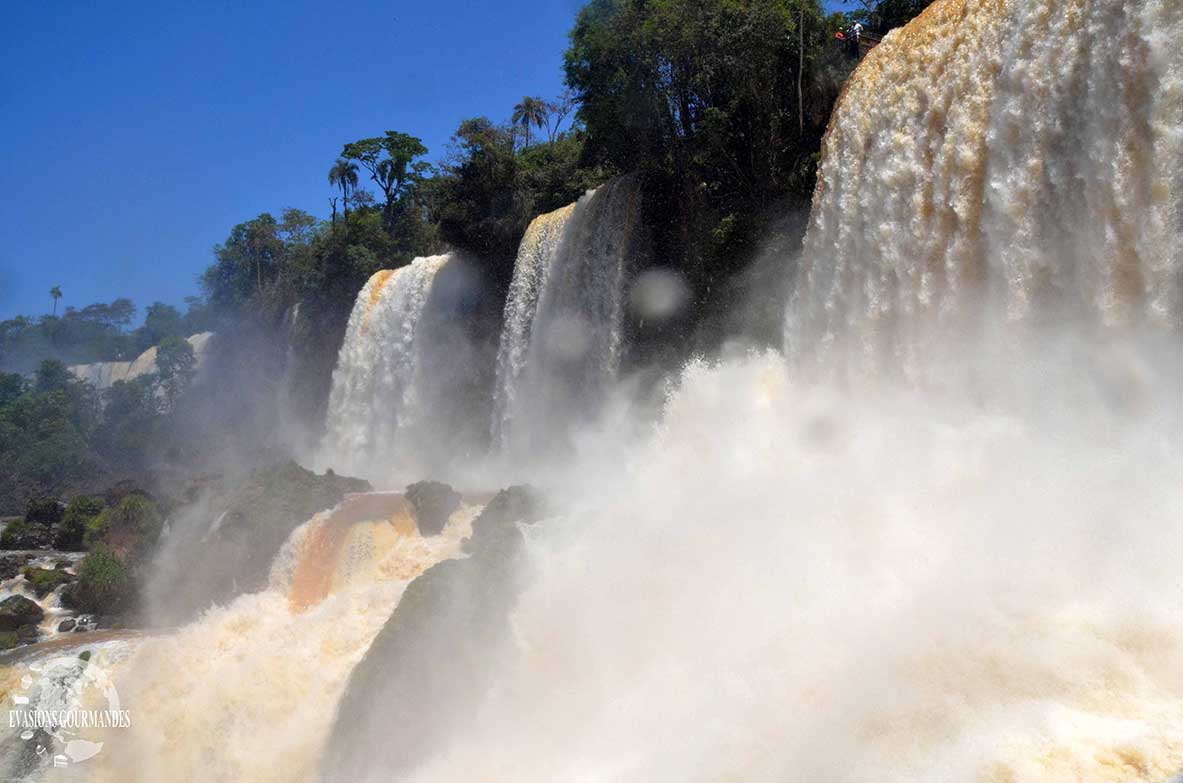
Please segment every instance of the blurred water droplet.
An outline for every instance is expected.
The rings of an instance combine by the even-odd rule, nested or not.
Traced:
[[[671,270],[662,268],[654,268],[642,273],[634,282],[630,295],[629,305],[634,316],[643,320],[660,322],[672,318],[684,309],[689,299],[689,288],[681,274]]]

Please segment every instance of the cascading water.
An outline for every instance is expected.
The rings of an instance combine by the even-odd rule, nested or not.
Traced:
[[[559,210],[539,216],[529,226],[521,242],[505,307],[502,331],[497,359],[492,435],[494,444],[502,447],[507,443],[515,399],[522,374],[526,367],[531,335],[540,299],[550,272],[552,262],[558,253],[567,226],[578,205],[572,204]]]
[[[373,275],[359,294],[350,319],[334,373],[325,434],[320,453],[320,463],[341,473],[387,478],[415,465],[416,451],[423,443],[419,429],[431,403],[423,394],[424,379],[433,369],[425,359],[430,346],[420,328],[436,276],[453,260],[451,254],[417,259],[396,271],[384,270]]]
[[[793,359],[845,362],[856,371],[892,366],[909,373],[931,356],[933,332],[952,337],[958,348],[967,335],[1007,323],[1067,320],[1086,325],[1177,328],[1183,318],[1183,133],[1183,81],[1178,42],[1183,39],[1183,13],[1177,0],[1126,2],[1069,2],[1065,0],[944,0],[873,50],[848,84],[827,134],[812,217],[789,308],[786,345]]]
[[[497,445],[518,455],[541,449],[576,423],[589,419],[619,372],[622,355],[627,274],[644,247],[638,178],[634,176],[620,177],[585,195],[573,206],[539,217],[530,225],[520,247],[506,308],[497,365],[493,433]]]
[[[334,510],[318,515],[294,532],[272,566],[269,588],[208,610],[199,620],[166,635],[108,643],[101,664],[131,717],[130,726],[87,732],[88,740],[105,744],[103,752],[70,769],[41,769],[41,780],[131,781],[170,781],[198,783],[312,780],[334,716],[334,709],[350,673],[397,604],[406,584],[438,561],[456,556],[479,508],[462,504],[437,536],[420,536],[408,506],[399,494],[356,495]],[[18,682],[36,661],[5,671]]]
[[[567,514],[530,534],[532,581],[511,619],[516,648],[496,662],[494,684],[471,710],[470,724],[406,780],[437,783],[472,779],[662,781],[1168,781],[1183,771],[1183,578],[1177,562],[1183,547],[1183,355],[1179,339],[1180,154],[1183,101],[1183,3],[945,0],[879,46],[852,80],[826,142],[823,176],[787,319],[788,365],[779,355],[688,366],[651,441],[598,464],[586,459],[553,488]],[[807,365],[879,376],[879,384],[814,383]],[[1020,337],[1006,354],[976,350],[991,332]],[[974,385],[931,383],[954,368]],[[929,353],[933,343],[960,353]]]
[[[596,450],[551,479],[549,503],[565,513],[532,526],[522,549],[529,583],[515,604],[504,646],[475,649],[464,634],[433,639],[430,648],[481,661],[483,690],[439,688],[449,722],[414,725],[427,750],[399,780],[830,781],[1013,783],[1020,781],[1164,781],[1183,771],[1183,527],[1183,352],[1179,348],[1180,124],[1183,97],[1183,6],[1173,0],[1104,3],[1086,0],[939,0],[921,19],[878,46],[852,80],[826,143],[821,184],[786,323],[790,363],[777,354],[687,367],[649,441]],[[331,725],[345,739],[377,740],[403,727],[381,720],[350,736],[350,715],[334,715],[349,675],[400,599],[405,580],[456,551],[472,517],[454,516],[437,542],[416,537],[399,518],[354,525],[324,514],[294,535],[265,592],[240,598],[173,633],[143,642],[126,664],[113,663],[134,727],[96,761],[94,780],[260,781],[312,779]],[[501,352],[500,405],[515,445],[527,416],[540,416],[535,436],[557,431],[551,392],[572,403],[592,375],[600,390],[619,362],[619,295],[632,200],[618,184],[535,226],[521,257]],[[427,279],[372,279],[353,314],[334,393],[344,449],[363,470],[397,432]],[[807,363],[930,380],[955,362],[977,385],[813,382]],[[1024,331],[1024,350],[999,363],[974,331]],[[365,742],[350,760],[362,780],[390,780],[389,769],[366,767]],[[933,329],[961,354],[930,356]]]

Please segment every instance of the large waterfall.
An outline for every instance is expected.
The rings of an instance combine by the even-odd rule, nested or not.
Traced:
[[[377,272],[361,291],[351,315],[333,379],[320,463],[339,472],[362,475],[387,483],[418,479],[474,446],[470,431],[485,414],[472,401],[471,385],[478,382],[480,359],[464,333],[464,320],[479,292],[475,269],[464,259],[451,254],[417,259],[404,268]]]
[[[965,338],[968,332],[1005,324],[1070,319],[1109,326],[1178,327],[1183,319],[1183,244],[1179,240],[1183,217],[1183,81],[1179,52],[1183,21],[1178,0],[1115,2],[1051,0],[947,0],[935,4],[914,24],[892,34],[867,56],[846,88],[826,139],[810,228],[789,309],[787,344],[795,358],[849,357],[851,365],[902,367],[906,373],[928,356],[933,332]]]
[[[264,591],[212,608],[189,626],[97,650],[133,719],[84,773],[87,780],[213,783],[326,780],[336,783],[501,781],[943,783],[1166,783],[1183,774],[1183,254],[1183,2],[1174,0],[938,0],[922,17],[879,44],[853,76],[829,131],[804,254],[796,264],[786,320],[787,352],[690,362],[671,383],[660,423],[640,442],[621,437],[557,463],[545,476],[538,515],[505,517],[489,549],[461,544],[482,537],[472,507],[461,505],[438,536],[420,536],[400,495],[374,492],[315,517],[289,539]],[[622,363],[624,281],[640,244],[635,180],[618,180],[531,225],[519,253],[498,356],[494,432],[503,447],[522,450],[574,425],[609,391]],[[474,287],[442,283],[460,264],[438,256],[373,276],[357,300],[334,379],[325,460],[338,470],[392,476],[449,435],[453,390],[472,357],[454,324]],[[0,668],[9,690],[31,667]],[[45,780],[79,780],[80,770],[47,770]],[[451,601],[442,623],[431,590]],[[389,673],[382,663],[410,659],[413,668]],[[936,383],[955,370],[969,385]],[[395,623],[403,609],[423,622]]]
[[[638,178],[632,176],[615,179],[566,208],[538,217],[530,226],[521,243],[508,298],[497,362],[493,428],[496,445],[520,454],[540,447],[575,423],[588,420],[618,374],[622,356],[625,314],[626,276],[644,248]]]

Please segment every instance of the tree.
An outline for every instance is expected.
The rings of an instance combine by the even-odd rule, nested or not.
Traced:
[[[280,226],[271,214],[264,213],[252,220],[235,226],[225,243],[215,247],[216,262],[205,271],[201,280],[204,291],[209,301],[216,309],[241,308],[250,302],[252,298],[261,298],[265,285],[275,279],[284,260],[286,247],[279,234]]]
[[[62,298],[63,295],[60,286],[54,285],[50,291],[50,295],[53,301],[53,314],[56,318],[56,309],[58,300]]]
[[[425,175],[425,167],[413,165],[416,158],[426,155],[428,151],[419,138],[404,133],[387,130],[383,136],[363,139],[344,145],[341,158],[357,161],[370,174],[370,178],[378,185],[385,197],[384,212],[389,230],[396,201],[403,196],[408,186]]]
[[[158,386],[162,393],[167,411],[175,411],[177,403],[192,381],[196,368],[196,359],[192,347],[188,341],[177,336],[168,336],[163,339],[157,347],[156,359]]]
[[[147,308],[143,326],[138,331],[140,335],[140,348],[145,349],[158,344],[164,339],[171,336],[185,336],[185,325],[183,317],[177,308],[162,302],[155,302]]]
[[[560,95],[557,99],[546,104],[547,112],[546,117],[549,142],[553,143],[558,135],[563,122],[577,106],[576,97],[574,91],[568,87]]]
[[[511,120],[514,126],[519,126],[523,128],[525,136],[525,145],[527,148],[530,144],[530,126],[535,126],[540,129],[546,127],[548,106],[541,98],[526,96],[514,108]]]
[[[329,184],[339,187],[342,193],[342,199],[345,218],[348,221],[348,207],[350,190],[357,187],[359,171],[357,165],[344,158],[338,158],[330,169],[328,175]],[[334,223],[335,221],[335,204],[334,206]]]

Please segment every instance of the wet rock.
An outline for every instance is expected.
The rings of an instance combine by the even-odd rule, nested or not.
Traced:
[[[0,581],[11,579],[16,577],[24,566],[33,558],[29,555],[19,555],[10,554],[0,556]]]
[[[367,481],[332,474],[318,475],[291,461],[259,470],[211,493],[208,502],[197,505],[192,512],[178,512],[177,517],[191,513],[193,517],[177,525],[166,541],[145,590],[153,617],[161,622],[178,623],[186,621],[211,604],[223,604],[241,594],[265,589],[272,561],[294,529],[317,513],[337,506],[348,494],[367,491],[371,488]]]
[[[25,625],[35,625],[41,621],[44,615],[43,611],[35,602],[28,598],[20,595],[14,595],[0,602],[0,631],[14,631]]]
[[[54,536],[53,528],[42,524],[32,523],[25,520],[18,520],[8,524],[0,535],[0,549],[15,550],[46,550],[52,548]]]
[[[487,555],[508,554],[506,548],[516,550],[521,541],[520,533],[517,527],[519,523],[532,524],[542,518],[543,506],[535,490],[527,486],[515,486],[501,491],[487,504],[472,525],[473,534],[463,545],[464,551],[470,553],[483,553]]]
[[[76,578],[63,570],[41,568],[29,566],[23,569],[23,573],[30,587],[38,598],[43,598],[57,588],[74,580]]]
[[[67,619],[60,622],[56,631],[63,633],[73,631],[77,625],[76,619]]]
[[[396,609],[350,677],[321,769],[322,780],[396,779],[420,765],[474,718],[474,707],[489,686],[492,661],[511,650],[508,617],[526,583],[522,566],[523,538],[520,525],[534,523],[543,517],[543,508],[536,494],[527,487],[515,487],[497,494],[474,523],[474,534],[464,546],[470,557],[438,563],[408,585]]]
[[[458,507],[462,498],[450,485],[433,481],[421,481],[407,487],[404,494],[414,511],[415,520],[420,534],[424,536],[434,536],[441,533],[451,515]]]

